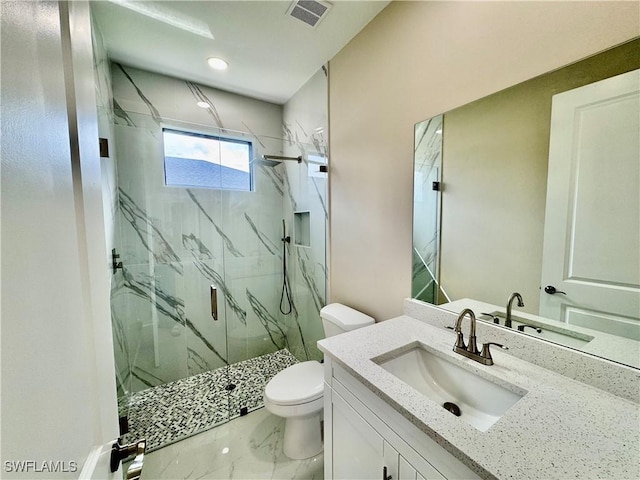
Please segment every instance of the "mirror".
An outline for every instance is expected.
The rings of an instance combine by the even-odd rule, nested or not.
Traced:
[[[521,293],[525,306],[519,308],[517,298],[512,303],[512,329],[640,369],[640,297],[639,216],[640,156],[638,116],[638,94],[640,59],[640,38],[416,124],[415,137],[413,297],[456,312],[471,306],[479,318],[504,327],[508,300],[513,292]],[[600,294],[582,287],[604,286],[611,296],[596,301]],[[441,190],[431,190],[432,180],[424,172],[438,172]],[[634,90],[620,95],[610,92],[626,81]],[[435,234],[426,241],[425,230],[441,215]],[[428,213],[424,206],[426,191],[431,189]]]

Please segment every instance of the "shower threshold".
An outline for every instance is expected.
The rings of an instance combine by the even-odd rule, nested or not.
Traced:
[[[130,395],[124,409],[128,411],[128,433],[123,436],[122,442],[129,443],[143,438],[147,440],[147,451],[152,451],[214,427],[227,421],[262,407],[264,387],[272,377],[289,366],[297,363],[297,359],[285,348],[276,352],[267,354],[169,383],[147,389]]]

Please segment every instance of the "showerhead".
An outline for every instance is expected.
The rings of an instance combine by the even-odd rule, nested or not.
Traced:
[[[264,155],[260,158],[255,159],[250,163],[255,163],[266,166],[273,167],[279,164],[284,161],[295,161],[300,164],[302,161],[302,156],[295,157],[291,157],[278,155]]]
[[[274,167],[282,163],[274,160],[265,159],[261,157],[255,159],[251,161],[252,164],[265,166],[266,167]]]

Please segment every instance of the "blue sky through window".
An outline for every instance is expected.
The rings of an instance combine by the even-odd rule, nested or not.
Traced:
[[[250,164],[251,144],[248,142],[177,131],[164,130],[165,166],[165,181],[167,185],[247,190],[251,190]]]

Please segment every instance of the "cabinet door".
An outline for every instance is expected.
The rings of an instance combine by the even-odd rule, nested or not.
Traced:
[[[403,456],[399,456],[398,476],[398,480],[416,480],[418,475],[416,469],[411,465],[407,461]],[[424,478],[421,475],[420,478]]]
[[[384,459],[382,477],[385,479],[394,480],[398,480],[399,460],[400,457],[396,449],[391,446],[387,441],[384,441]]]
[[[418,429],[397,411],[350,374],[336,364],[331,364],[332,385],[326,390],[338,394],[344,403],[345,399],[375,431],[390,445],[398,452],[399,458],[403,458],[417,473],[417,480],[478,479],[481,478],[459,460]],[[396,472],[392,480],[405,479],[405,474],[400,463],[400,472]],[[406,478],[414,478],[409,468],[406,472]],[[328,459],[327,464],[331,465],[332,460],[329,454],[324,457]],[[325,410],[325,414],[332,411],[329,404]],[[326,470],[328,477],[331,470],[329,466]],[[332,448],[326,451],[339,451]],[[381,468],[385,465],[380,464]]]
[[[384,465],[387,469],[386,477],[390,480],[417,480],[418,478],[425,480],[424,477],[420,476],[415,468],[402,456],[385,440],[384,443]],[[441,480],[443,477],[438,476],[432,478]]]
[[[380,480],[382,476],[382,462],[384,449],[382,437],[350,406],[336,393],[332,392],[332,406],[333,464],[333,480]]]

